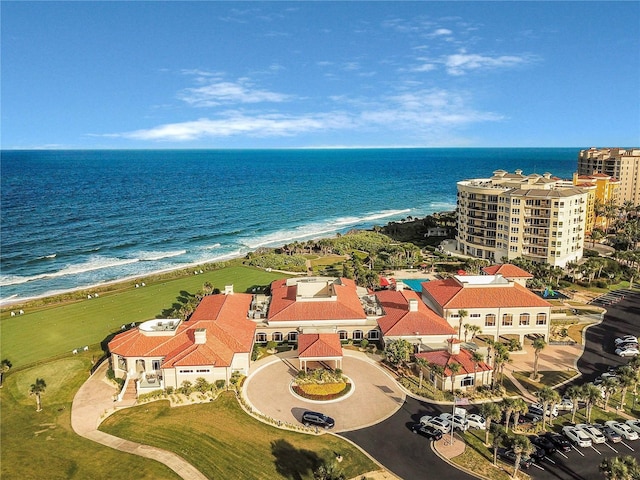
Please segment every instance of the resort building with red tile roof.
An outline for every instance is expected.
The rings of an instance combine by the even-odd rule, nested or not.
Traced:
[[[526,287],[526,281],[535,277],[530,273],[512,264],[498,264],[482,268],[482,273],[488,275],[501,275],[505,278],[513,281],[525,287]]]
[[[483,334],[491,337],[495,340],[505,336],[518,339],[522,345],[525,336],[542,336],[548,341],[552,305],[520,284],[501,275],[459,276],[422,283],[422,298],[426,305],[443,318],[455,329],[459,329],[461,324],[477,325]],[[460,319],[460,311],[466,311],[466,316]]]
[[[460,390],[464,391],[470,388],[475,388],[482,385],[487,385],[492,382],[493,374],[493,368],[478,357],[474,358],[473,351],[461,348],[461,342],[456,339],[450,339],[447,343],[447,349],[426,352],[416,353],[415,357],[428,361],[427,371],[429,379],[435,383],[436,387],[442,390]],[[452,376],[453,370],[449,367],[453,364],[458,364],[459,368],[456,374]],[[438,374],[432,368],[435,365],[441,367],[443,374]]]

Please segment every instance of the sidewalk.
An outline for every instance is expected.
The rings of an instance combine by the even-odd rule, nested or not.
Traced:
[[[136,402],[114,402],[115,388],[104,380],[108,362],[104,362],[96,371],[80,388],[74,398],[71,413],[71,424],[74,431],[79,435],[106,446],[125,452],[153,459],[165,464],[185,480],[207,480],[205,476],[194,467],[176,454],[162,449],[125,440],[98,430],[98,426],[104,418],[117,409],[131,406]]]

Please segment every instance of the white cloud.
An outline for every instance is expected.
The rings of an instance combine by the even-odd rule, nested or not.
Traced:
[[[447,72],[451,75],[463,75],[469,71],[488,68],[507,68],[527,63],[529,59],[522,56],[511,56],[507,55],[501,56],[489,56],[477,54],[467,54],[464,50],[457,54],[449,55],[444,58],[444,62]]]
[[[450,30],[445,28],[437,28],[433,33],[432,31],[431,36],[435,36],[433,37],[440,36],[449,36],[453,34],[454,33]]]
[[[261,89],[254,89],[248,80],[244,79],[240,79],[236,82],[221,81],[210,83],[201,87],[193,88],[188,88],[179,93],[178,98],[195,107],[209,107],[227,104],[242,103],[240,104],[270,102],[282,102],[290,100],[292,97],[288,95]]]
[[[190,141],[205,138],[216,138],[240,136],[253,137],[289,137],[311,132],[341,131],[346,132],[377,131],[398,131],[421,138],[474,123],[502,120],[502,116],[489,112],[477,111],[467,105],[468,101],[464,94],[455,93],[439,89],[425,89],[377,98],[351,99],[345,96],[331,97],[343,107],[350,104],[350,112],[343,109],[324,112],[299,114],[273,113],[249,113],[237,110],[222,112],[215,118],[202,118],[191,121],[164,124],[155,127],[117,134],[111,136],[148,141]]]

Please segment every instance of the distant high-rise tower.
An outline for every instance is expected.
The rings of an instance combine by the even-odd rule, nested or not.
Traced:
[[[458,181],[457,222],[457,249],[464,254],[485,259],[494,262],[500,262],[522,257],[533,262],[563,267],[569,262],[576,261],[582,257],[586,222],[588,191],[546,173],[542,176],[537,174],[525,175],[519,170],[512,174],[499,169],[489,178]]]
[[[594,147],[587,150],[581,150],[578,159],[578,175],[592,175],[596,173],[604,174],[619,180],[620,184],[618,190],[617,201],[621,204],[627,202],[631,202],[635,205],[640,205],[640,148],[632,148],[628,149],[616,148],[596,148]]]

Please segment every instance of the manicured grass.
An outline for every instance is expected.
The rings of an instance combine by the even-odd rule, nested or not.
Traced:
[[[352,478],[377,469],[376,465],[356,448],[342,439],[332,435],[315,436],[281,430],[264,424],[246,415],[232,394],[223,394],[216,401],[206,404],[170,408],[168,402],[160,401],[117,412],[103,422],[99,429],[117,436],[171,450],[182,456],[209,478],[240,479],[312,479],[314,469],[323,461],[333,461],[339,453],[344,459],[338,466],[346,478]]]
[[[91,365],[89,353],[51,362],[19,371],[11,371],[6,375],[4,386],[0,391],[1,411],[1,458],[0,477],[7,480],[18,479],[95,479],[128,480],[134,471],[136,479],[180,479],[175,473],[158,462],[111,449],[76,435],[70,425],[71,402],[76,391],[86,379]],[[44,379],[47,387],[42,397],[43,410],[37,413],[35,399],[29,395],[29,389],[38,377]]]
[[[245,292],[254,288],[268,286],[273,280],[284,277],[282,273],[265,271],[249,267],[233,266],[196,275],[154,283],[147,283],[147,287],[135,288],[135,281],[127,282],[126,288],[101,294],[98,298],[88,299],[31,310],[27,304],[24,308],[25,314],[12,317],[5,310],[0,321],[2,358],[9,358],[15,368],[63,354],[71,354],[72,350],[88,345],[97,345],[115,332],[120,331],[121,324],[128,324],[165,316],[174,304],[179,303],[178,298],[195,293],[207,281],[224,291],[224,285],[233,284],[235,292]]]

